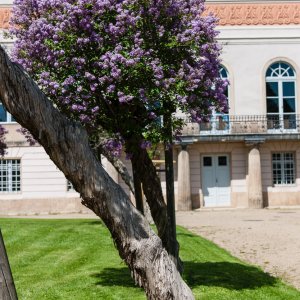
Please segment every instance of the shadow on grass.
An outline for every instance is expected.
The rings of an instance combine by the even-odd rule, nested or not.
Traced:
[[[104,222],[100,219],[91,220],[87,219],[84,219],[80,222],[83,224],[90,225],[94,225],[92,226],[96,225],[96,226],[100,225],[105,226]]]
[[[203,263],[187,261],[189,262],[184,262],[185,271],[183,277],[189,286],[192,288],[199,286],[210,286],[221,287],[232,290],[253,289],[265,286],[271,286],[276,284],[277,279],[255,267],[237,263],[221,262],[207,262]],[[105,268],[102,272],[93,274],[91,276],[97,279],[96,285],[107,286],[112,286],[135,287],[134,283],[127,268],[123,267],[124,268]]]
[[[121,268],[105,268],[101,271],[103,272],[91,274],[92,277],[97,279],[96,285],[105,286],[114,286],[131,287],[135,287],[135,285],[133,279],[131,278],[129,269],[127,267],[123,267]]]
[[[244,265],[239,263],[223,262],[203,262],[205,263],[188,261],[189,262],[184,262],[185,271],[183,276],[185,280],[190,287],[205,286],[210,286],[221,287],[233,290],[254,289],[265,286],[271,286],[276,284],[277,279],[253,266]]]

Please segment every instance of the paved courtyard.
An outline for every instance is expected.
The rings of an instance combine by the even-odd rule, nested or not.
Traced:
[[[267,272],[277,277],[281,278],[287,283],[291,284],[300,289],[300,209],[284,209],[272,210],[268,209],[258,210],[248,210],[205,210],[177,213],[177,223],[206,238],[226,249],[235,256],[243,260],[259,266]]]

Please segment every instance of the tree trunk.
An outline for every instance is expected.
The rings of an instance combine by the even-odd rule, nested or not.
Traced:
[[[181,274],[183,270],[182,262],[179,259],[179,245],[177,241],[176,234],[176,229],[175,206],[174,183],[173,157],[173,149],[172,145],[165,145],[165,152],[166,186],[167,204],[168,224],[169,231],[168,240],[168,247],[169,251],[168,252],[171,256],[178,269]]]
[[[3,300],[16,300],[18,299],[11,270],[6,250],[4,242],[1,231],[0,229],[0,299]]]
[[[164,247],[165,247],[169,254],[171,253],[173,259],[180,273],[183,269],[182,263],[179,257],[179,245],[176,239],[176,232],[174,237],[174,233],[172,219],[168,218],[167,206],[164,199],[162,191],[161,186],[160,180],[157,175],[156,170],[146,150],[139,147],[137,142],[136,145],[129,145],[130,150],[138,147],[138,151],[132,151],[132,158],[131,156],[132,167],[141,181],[143,186],[143,190],[148,204],[149,204],[150,209],[153,220],[157,228],[158,234],[162,241]]]
[[[144,215],[143,195],[142,191],[141,182],[138,174],[136,173],[134,168],[132,169],[133,173],[134,189],[134,194],[136,202],[136,208]]]
[[[0,97],[5,107],[15,118],[20,124],[29,130],[37,141],[43,146],[50,157],[57,166],[72,183],[81,196],[84,204],[95,212],[105,223],[110,231],[120,255],[129,267],[135,282],[144,288],[148,299],[194,299],[191,291],[181,278],[174,264],[163,247],[160,239],[155,234],[144,218],[131,203],[124,191],[110,178],[96,158],[90,147],[86,131],[78,124],[67,120],[51,103],[32,80],[26,75],[21,67],[11,63],[4,51],[0,47]]]

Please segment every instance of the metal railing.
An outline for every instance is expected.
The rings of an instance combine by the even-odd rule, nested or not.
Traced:
[[[266,134],[295,133],[300,133],[300,115],[292,114],[286,114],[248,115],[220,115],[207,116],[206,121],[199,123],[192,123],[191,121],[187,121],[182,133],[184,135],[216,135],[235,134],[239,135],[256,134]]]

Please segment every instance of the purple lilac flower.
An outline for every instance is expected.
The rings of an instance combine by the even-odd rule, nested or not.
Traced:
[[[166,113],[172,113],[178,109],[188,113],[193,120],[198,121],[214,107],[221,111],[227,111],[227,100],[224,94],[226,83],[219,76],[219,57],[221,49],[215,38],[218,33],[215,29],[216,19],[212,16],[203,16],[204,0],[151,0],[147,1],[133,0],[37,0],[14,0],[13,15],[11,19],[11,33],[17,37],[12,54],[14,60],[22,65],[59,109],[67,113],[69,117],[95,128],[108,124],[113,127],[105,128],[112,132],[118,130],[120,119],[122,123],[121,137],[131,130],[132,119],[142,121],[136,124],[135,130],[141,134],[151,131],[160,131],[163,136],[163,130],[157,126],[157,118]],[[121,116],[114,116],[114,111],[119,111]],[[150,26],[143,26],[143,20],[148,22]],[[173,105],[163,105],[169,101]],[[161,109],[170,106],[171,110]],[[110,145],[118,146],[111,141]]]

